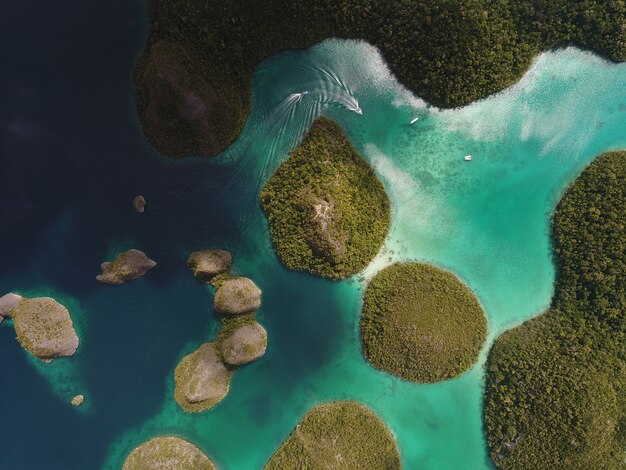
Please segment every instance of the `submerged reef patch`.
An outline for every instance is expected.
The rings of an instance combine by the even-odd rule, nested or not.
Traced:
[[[174,375],[175,388],[174,393],[175,400],[183,410],[192,413],[208,410],[225,398],[229,391],[231,377],[237,368],[259,359],[265,354],[267,346],[267,332],[256,320],[256,310],[261,306],[261,291],[250,279],[243,277],[232,277],[229,272],[232,262],[232,254],[223,250],[194,251],[189,257],[188,265],[194,275],[199,280],[210,283],[215,289],[214,310],[221,315],[221,328],[215,341],[202,344],[198,349],[183,358],[176,368]]]

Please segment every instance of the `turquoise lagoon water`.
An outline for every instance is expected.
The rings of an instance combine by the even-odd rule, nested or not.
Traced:
[[[565,188],[595,156],[606,150],[626,147],[626,68],[573,48],[541,54],[520,82],[501,93],[458,110],[438,110],[403,89],[392,77],[376,49],[363,42],[330,40],[307,50],[283,52],[266,60],[254,75],[252,113],[239,140],[219,158],[170,162],[158,157],[142,143],[140,131],[133,118],[127,80],[133,54],[123,55],[116,72],[102,80],[98,107],[92,105],[76,138],[59,152],[59,164],[50,172],[59,178],[68,171],[73,185],[44,192],[47,217],[17,237],[8,230],[0,235],[19,249],[29,248],[28,256],[7,253],[8,265],[0,270],[0,291],[53,295],[71,308],[82,340],[78,356],[46,366],[33,362],[16,344],[8,321],[0,326],[0,353],[4,356],[0,424],[11,430],[0,455],[0,468],[119,468],[131,448],[156,435],[174,433],[195,442],[223,469],[260,469],[305,413],[317,403],[338,399],[360,400],[376,411],[396,435],[405,469],[490,469],[481,422],[483,366],[490,343],[504,330],[541,313],[551,300],[554,271],[549,234],[550,213]],[[364,273],[342,282],[331,282],[285,269],[274,255],[266,221],[256,201],[260,188],[321,112],[338,121],[364,158],[373,166],[392,199],[392,229],[382,251]],[[374,370],[361,358],[358,331],[361,296],[368,279],[384,266],[399,259],[431,262],[457,273],[477,294],[489,318],[489,337],[478,364],[461,377],[440,384],[417,385]],[[217,246],[233,251],[235,271],[254,279],[264,292],[258,320],[268,329],[269,345],[265,358],[234,373],[229,397],[208,412],[190,415],[180,411],[173,401],[173,371],[180,358],[214,336],[220,323],[212,310],[212,291],[196,282],[184,264],[189,251]],[[159,265],[141,279],[114,289],[94,282],[99,262],[130,246],[145,250]],[[149,202],[144,215],[132,214],[130,199],[141,191]],[[87,395],[86,408],[74,409],[67,403],[76,392]],[[26,187],[27,196],[40,196],[36,187]]]
[[[600,152],[626,145],[626,67],[613,65],[575,48],[541,55],[521,82],[497,95],[461,109],[444,111],[432,108],[397,85],[375,48],[361,42],[332,40],[305,51],[283,53],[266,61],[254,77],[254,109],[241,141],[220,157],[246,188],[242,197],[241,232],[257,239],[250,259],[236,259],[236,264],[265,288],[261,320],[269,327],[270,347],[264,360],[235,374],[229,397],[220,406],[198,417],[187,417],[173,406],[171,379],[168,383],[163,408],[157,415],[121,438],[114,452],[114,468],[134,444],[164,429],[184,430],[225,468],[260,468],[312,404],[335,399],[355,399],[364,402],[382,416],[398,439],[405,468],[490,468],[481,426],[481,395],[486,347],[478,365],[458,379],[435,385],[415,385],[372,369],[361,357],[357,325],[363,286],[376,271],[396,260],[424,260],[449,269],[466,281],[478,296],[489,317],[489,343],[504,330],[540,313],[550,303],[554,271],[550,250],[549,223],[551,212],[567,184]],[[364,274],[346,282],[332,284],[303,274],[287,273],[277,264],[255,198],[262,185],[300,139],[316,116],[322,112],[339,121],[353,143],[376,170],[392,199],[393,227],[383,250]],[[287,289],[294,298],[289,311],[272,307],[271,295],[284,296]],[[315,293],[328,296],[329,306],[308,306]],[[295,331],[283,317],[302,316]],[[287,380],[289,386],[281,387],[285,374],[297,374],[299,381]],[[466,154],[474,155],[471,164],[462,160]],[[323,313],[324,307],[333,310],[332,318]]]

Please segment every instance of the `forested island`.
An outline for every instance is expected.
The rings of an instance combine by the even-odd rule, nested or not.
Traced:
[[[401,468],[400,456],[394,437],[381,419],[368,408],[360,403],[348,401],[342,402],[337,401],[318,405],[308,412],[290,435],[270,459],[263,470],[304,469],[324,469],[331,468],[339,470],[368,469],[383,469],[396,470]]]
[[[514,84],[527,68],[535,55],[543,50],[568,45],[589,49],[615,61],[626,60],[624,25],[626,5],[618,0],[608,2],[555,0],[551,2],[490,0],[452,0],[444,2],[390,0],[329,0],[321,2],[278,1],[221,2],[213,0],[148,0],[149,33],[146,45],[136,63],[133,77],[138,115],[147,139],[160,153],[172,157],[197,154],[213,156],[226,148],[239,134],[250,110],[250,83],[253,72],[262,60],[281,50],[307,47],[330,37],[363,39],[378,47],[398,80],[430,103],[442,107],[461,106]]]
[[[553,234],[557,268],[557,282],[551,308],[543,315],[505,333],[496,340],[488,358],[484,421],[491,457],[499,469],[610,469],[625,468],[626,428],[626,151],[604,153],[589,166],[566,192],[556,209],[553,222]]]
[[[306,271],[331,279],[342,279],[355,274],[365,268],[379,251],[389,230],[390,222],[390,203],[384,188],[372,169],[358,154],[338,125],[329,119],[320,116],[315,122],[301,144],[277,170],[262,190],[259,200],[269,219],[271,233],[279,258],[290,269]]]
[[[180,438],[173,436],[163,436],[154,438],[147,442],[135,448],[127,458],[122,466],[122,470],[215,470],[216,466],[213,463],[202,451],[192,444]]]
[[[248,278],[231,275],[232,257],[230,252],[219,249],[204,250],[190,253],[187,264],[193,274],[199,282],[209,284],[215,289],[213,309],[221,316],[221,326],[217,338],[210,342],[205,342],[179,362],[174,373],[174,397],[179,406],[188,413],[202,412],[211,408],[223,400],[229,393],[231,379],[237,368],[258,360],[265,354],[267,346],[267,332],[256,320],[256,311],[261,305],[261,290]]]
[[[408,380],[425,383],[438,382],[458,376],[472,366],[476,360],[486,337],[487,323],[485,315],[478,301],[468,287],[452,274],[434,266],[420,263],[397,263],[380,271],[372,280],[366,289],[360,323],[363,356],[375,367]]]

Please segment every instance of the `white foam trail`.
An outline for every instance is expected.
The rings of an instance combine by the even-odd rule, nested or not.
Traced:
[[[340,77],[334,70],[308,65],[298,65],[298,68],[305,71],[312,76],[310,80],[302,84],[302,87],[311,91],[312,99],[324,105],[337,105],[361,115],[362,113],[359,103],[348,85]]]

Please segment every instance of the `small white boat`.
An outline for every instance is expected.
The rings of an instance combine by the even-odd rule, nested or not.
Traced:
[[[419,117],[416,117],[410,121],[410,124],[413,124],[418,121]]]
[[[472,161],[472,155],[466,155],[464,158],[465,161]]]

